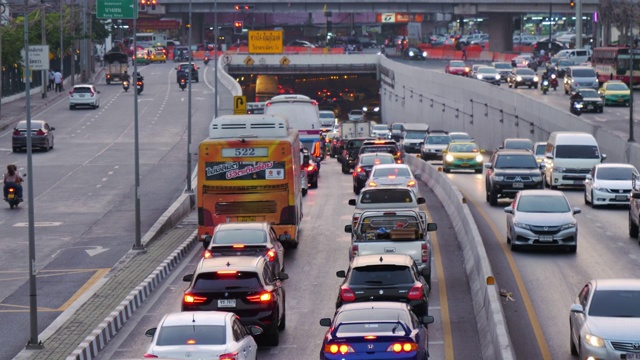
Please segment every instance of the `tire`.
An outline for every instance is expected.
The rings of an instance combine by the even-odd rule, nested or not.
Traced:
[[[603,113],[603,110],[605,109],[601,108],[597,111],[600,113]]]
[[[513,252],[517,252],[519,250],[519,246],[517,245],[512,241],[511,240],[510,246],[510,250]]]
[[[451,170],[450,169],[443,166],[443,172],[446,173],[450,173]]]
[[[278,346],[279,344],[279,333],[278,326],[274,326],[269,332],[265,333],[265,336],[264,336],[266,344],[269,346]]]
[[[344,162],[341,169],[343,174],[349,174],[349,170],[350,170],[348,166],[345,166]]]
[[[511,82],[508,82],[508,87],[511,88],[512,88],[512,86]]]
[[[361,190],[362,189],[359,189],[354,183],[353,188],[353,190],[354,194],[359,195]]]
[[[489,193],[489,202],[491,206],[497,206],[498,197],[496,193],[494,191],[490,190]]]
[[[12,203],[9,204],[11,210],[12,209],[13,209],[15,205]]]
[[[76,109],[75,108],[75,106],[71,105],[69,105],[69,109],[72,110]]]
[[[565,86],[564,89],[565,95],[568,95],[569,93],[569,92]]]
[[[517,83],[514,83],[513,85],[514,89],[517,89],[518,87]]]
[[[106,84],[109,85],[110,85],[111,81],[110,80],[106,80]]]
[[[286,309],[281,320],[278,326],[278,330],[281,331],[285,330],[286,326]]]
[[[628,221],[629,219],[628,226],[628,232],[630,237],[633,238],[638,238],[639,232],[640,229],[639,229],[638,225],[634,222],[633,221],[632,217],[631,212],[629,212]]]
[[[594,198],[593,189],[591,192],[591,199],[590,204],[592,208],[594,208],[598,207],[594,202]]]
[[[303,189],[302,188],[301,193],[303,197],[307,195],[308,191],[308,189]]]

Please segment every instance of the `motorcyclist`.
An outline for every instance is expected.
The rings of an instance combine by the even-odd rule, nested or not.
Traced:
[[[130,82],[130,77],[127,71],[125,71],[122,76],[122,80],[123,82],[126,81]]]
[[[4,186],[3,191],[4,195],[4,199],[7,200],[8,192],[10,186],[15,188],[18,199],[22,200],[22,184],[23,180],[19,173],[18,173],[16,165],[10,163],[7,167],[7,171],[4,175]]]
[[[187,85],[186,84],[188,81],[188,74],[185,72],[183,71],[178,74],[178,83],[181,87],[185,85],[181,85],[183,84]]]

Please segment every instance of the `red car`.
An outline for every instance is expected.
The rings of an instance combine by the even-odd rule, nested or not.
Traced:
[[[470,71],[470,67],[465,64],[464,61],[458,60],[451,60],[445,67],[445,73],[456,75],[468,76],[468,75]]]

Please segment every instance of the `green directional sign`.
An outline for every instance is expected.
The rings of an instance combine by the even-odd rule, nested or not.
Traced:
[[[102,19],[131,19],[138,18],[137,8],[135,0],[96,0],[96,12],[97,18]]]

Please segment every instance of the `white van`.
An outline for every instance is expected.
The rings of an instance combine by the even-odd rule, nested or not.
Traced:
[[[288,118],[290,128],[297,130],[321,130],[322,128],[319,117],[318,102],[304,95],[291,94],[293,95],[281,95],[275,96],[266,102],[264,113],[268,115],[283,114]]]
[[[546,145],[545,156],[544,183],[551,188],[555,188],[558,186],[584,186],[584,181],[587,175],[595,165],[600,163],[606,159],[606,155],[600,153],[599,147],[597,141],[591,134],[580,132],[559,131],[551,133]]]
[[[591,57],[591,49],[564,49],[555,54],[559,58],[565,58],[571,60],[576,64],[579,64],[590,61]]]

